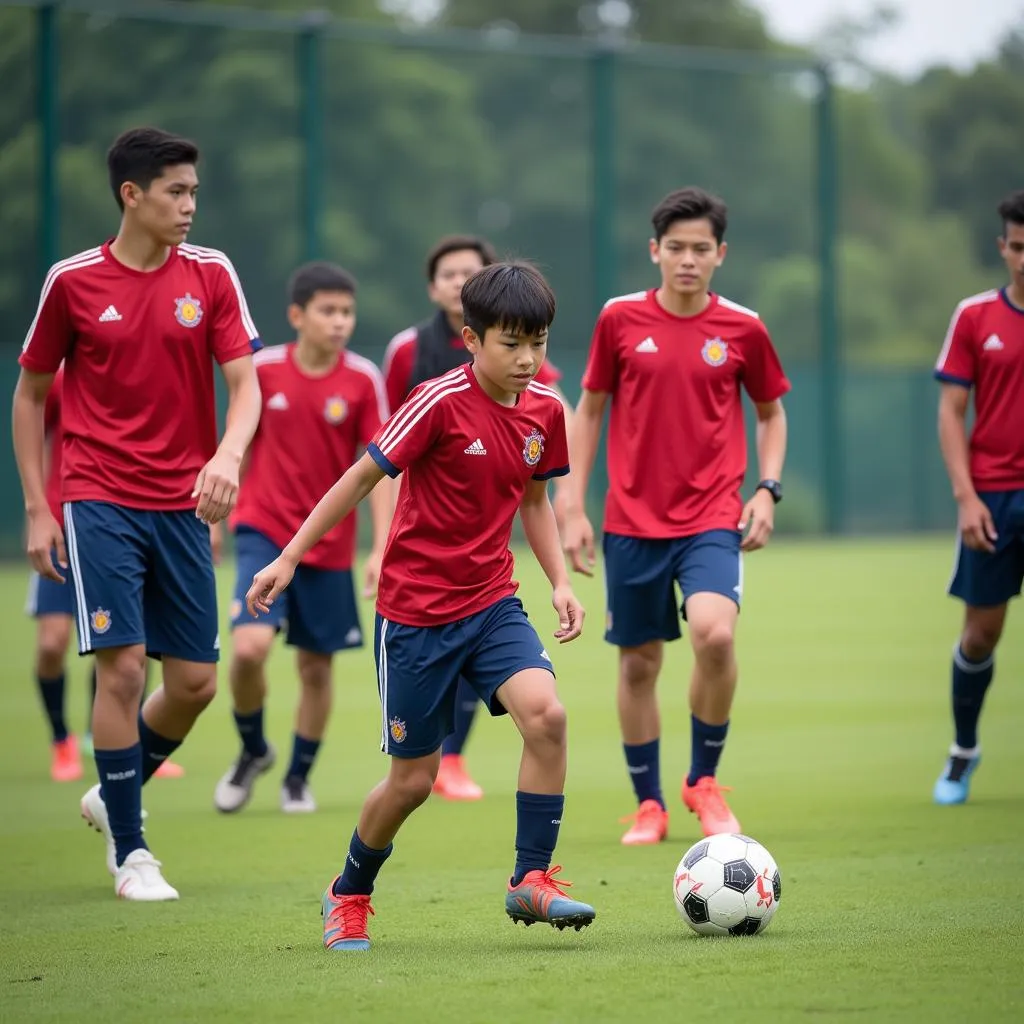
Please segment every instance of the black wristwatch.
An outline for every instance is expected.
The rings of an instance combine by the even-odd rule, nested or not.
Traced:
[[[783,492],[781,482],[771,479],[764,479],[759,482],[755,490],[764,489],[768,491],[776,505],[782,500]]]

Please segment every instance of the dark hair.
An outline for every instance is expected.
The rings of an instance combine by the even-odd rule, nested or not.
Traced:
[[[670,193],[662,199],[652,212],[652,222],[656,240],[660,240],[673,224],[678,221],[690,221],[706,219],[710,222],[716,241],[721,245],[727,226],[727,207],[722,199],[697,187],[687,187]]]
[[[442,258],[454,252],[472,251],[477,252],[485,268],[495,263],[497,259],[495,251],[491,244],[484,239],[475,236],[465,235],[451,235],[441,239],[431,248],[427,255],[426,265],[427,281],[432,282],[436,274],[438,264]]]
[[[124,204],[119,191],[125,182],[132,182],[144,190],[148,189],[154,180],[160,177],[166,168],[183,164],[196,165],[199,159],[199,148],[191,141],[156,128],[146,127],[127,130],[116,139],[108,151],[107,160],[110,184],[119,208],[124,211]]]
[[[305,308],[317,292],[340,292],[355,295],[357,290],[356,280],[350,272],[333,263],[318,261],[304,264],[293,272],[288,283],[288,295],[290,303]]]
[[[1018,225],[1024,225],[1024,190],[1018,190],[1005,197],[999,204],[997,210],[1004,229],[1007,223],[1012,223]]]
[[[495,326],[505,333],[516,336],[536,336],[546,330],[553,321],[556,310],[556,300],[551,287],[537,268],[528,262],[516,261],[491,264],[475,273],[463,286],[461,296],[464,323],[474,331],[482,341],[487,330]]]

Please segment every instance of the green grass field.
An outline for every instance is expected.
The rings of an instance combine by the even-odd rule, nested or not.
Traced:
[[[21,617],[25,571],[10,566],[0,574],[0,612],[7,623],[0,744],[3,872],[0,876],[0,1021],[212,1021],[547,1022],[722,1019],[975,1021],[1024,1020],[1024,633],[1017,607],[1003,643],[981,735],[987,753],[968,807],[935,808],[929,794],[950,737],[947,722],[949,655],[959,625],[959,605],[943,596],[952,547],[945,539],[828,544],[780,543],[748,560],[738,703],[720,775],[745,830],[771,849],[783,874],[783,900],[769,931],[752,939],[703,939],[692,934],[676,913],[671,894],[672,870],[699,832],[678,801],[678,783],[688,761],[687,645],[672,645],[663,678],[663,774],[672,816],[670,841],[656,848],[623,848],[618,818],[634,809],[620,750],[614,706],[614,651],[602,642],[602,582],[582,580],[578,590],[590,612],[589,634],[555,656],[570,725],[568,797],[557,861],[599,916],[581,933],[512,926],[503,912],[503,888],[513,857],[517,738],[509,721],[479,718],[467,752],[487,799],[475,806],[428,802],[405,828],[377,887],[370,954],[328,955],[322,950],[318,895],[340,865],[364,793],[384,773],[372,656],[364,651],[339,658],[334,719],[313,782],[320,813],[295,819],[277,811],[277,779],[265,779],[248,811],[229,819],[212,809],[212,787],[236,751],[225,686],[178,758],[189,773],[183,781],[155,781],[145,790],[149,840],[183,899],[174,905],[130,905],[115,900],[100,841],[77,817],[82,786],[48,782],[46,733],[30,680],[32,629]],[[288,746],[294,687],[289,654],[280,649],[271,668],[270,736],[280,748]],[[555,628],[543,581],[525,558],[523,597],[544,634]],[[69,704],[74,727],[84,719],[86,663],[74,662]]]

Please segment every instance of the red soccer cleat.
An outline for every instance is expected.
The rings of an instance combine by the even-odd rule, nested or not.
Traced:
[[[54,782],[65,782],[79,780],[84,774],[78,744],[76,738],[69,734],[65,739],[52,744],[50,776]]]
[[[690,811],[697,814],[705,836],[727,833],[737,833],[741,831],[739,823],[727,804],[721,793],[731,791],[729,787],[720,787],[713,776],[703,776],[691,787],[684,778],[682,790],[682,800]]]
[[[153,778],[170,779],[175,779],[182,778],[185,774],[185,769],[180,765],[168,759],[163,761],[154,773]]]
[[[438,773],[433,786],[433,792],[445,799],[453,801],[473,801],[481,799],[484,795],[481,787],[474,782],[465,769],[464,760],[461,755],[450,754],[442,756]]]
[[[656,800],[649,799],[642,802],[635,813],[620,820],[624,823],[628,821],[634,823],[621,839],[623,845],[653,845],[661,842],[667,837],[669,814]]]

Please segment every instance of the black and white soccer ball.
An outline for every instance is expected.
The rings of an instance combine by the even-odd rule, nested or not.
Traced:
[[[773,856],[759,843],[743,834],[721,834],[700,840],[685,853],[674,874],[673,893],[676,906],[683,919],[697,932],[704,935],[754,935],[765,930],[776,912],[781,896],[781,877]]]

